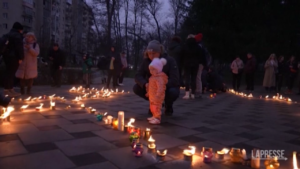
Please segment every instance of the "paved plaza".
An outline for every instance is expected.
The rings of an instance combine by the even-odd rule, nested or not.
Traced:
[[[245,98],[227,93],[217,94],[215,98],[210,98],[208,94],[201,99],[189,100],[181,100],[184,90],[174,106],[174,115],[170,117],[162,116],[162,125],[149,125],[146,119],[148,115],[148,103],[132,93],[133,79],[125,79],[125,86],[118,88],[126,93],[113,94],[110,98],[90,99],[81,101],[88,107],[92,107],[101,112],[106,112],[116,118],[118,111],[125,111],[125,124],[131,118],[135,118],[135,125],[142,129],[150,128],[158,149],[168,149],[167,155],[164,161],[157,160],[155,153],[147,151],[147,141],[141,140],[144,146],[144,152],[142,157],[136,158],[132,153],[129,140],[129,134],[115,130],[102,122],[98,122],[96,116],[80,108],[80,104],[56,101],[56,110],[49,110],[49,101],[44,101],[44,108],[39,113],[34,108],[40,105],[40,101],[31,101],[28,108],[21,112],[19,108],[27,103],[15,100],[13,104],[16,110],[11,114],[11,122],[3,122],[0,126],[0,169],[136,169],[170,169],[185,169],[192,168],[215,169],[245,169],[250,167],[244,165],[231,163],[230,160],[219,161],[215,159],[211,164],[204,164],[200,153],[203,147],[211,147],[216,152],[226,147],[230,148],[234,147],[246,150],[248,156],[253,148],[264,149],[285,149],[284,155],[288,160],[280,160],[280,169],[292,169],[292,151],[300,151],[300,114],[299,110],[300,104],[253,98]],[[33,91],[34,96],[53,95],[64,97],[69,101],[79,95],[67,91],[73,86],[63,86],[58,89],[47,86],[34,86]],[[182,151],[190,145],[196,146],[196,152],[192,161],[184,160]],[[261,161],[261,168],[265,168],[263,161]],[[102,85],[92,85],[101,89]],[[71,105],[71,109],[66,109],[67,105]],[[300,167],[300,158],[298,154],[298,163]]]

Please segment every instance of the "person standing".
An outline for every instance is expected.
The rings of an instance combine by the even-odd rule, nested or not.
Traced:
[[[273,90],[271,89],[275,88],[276,80],[276,73],[278,66],[277,59],[276,61],[276,56],[275,54],[271,54],[269,58],[266,62],[264,68],[265,68],[265,72],[263,82],[263,87],[265,87],[266,91]]]
[[[285,69],[286,65],[284,61],[284,56],[280,56],[278,59],[278,66],[276,76],[276,90],[277,92],[281,92],[281,89],[285,73]]]
[[[201,97],[202,91],[203,91],[202,87],[203,89],[202,78],[202,74],[204,67],[208,66],[207,65],[207,62],[205,54],[203,45],[202,44],[202,40],[203,36],[202,33],[198,33],[200,34],[195,35],[196,42],[197,42],[201,49],[201,54],[199,56],[199,64],[196,80],[196,93],[195,97]]]
[[[120,74],[120,72],[122,65],[120,56],[116,52],[114,47],[111,47],[111,51],[109,57],[110,62],[109,64],[109,68],[107,82],[106,87],[109,88],[111,80],[112,78],[113,82],[113,88],[116,88],[118,86],[117,81]]]
[[[93,63],[91,59],[88,54],[84,54],[83,59],[82,68],[83,74],[83,78],[85,82],[85,88],[90,88],[91,80],[91,69],[93,65]]]
[[[23,62],[20,64],[18,69],[16,73],[16,77],[20,79],[20,81],[21,87],[20,85],[21,90],[21,94],[23,95],[25,94],[25,86],[27,86],[27,90],[26,92],[29,96],[31,94],[31,90],[33,83],[34,78],[36,78],[38,74],[37,71],[37,55],[38,57],[40,51],[39,46],[36,41],[37,40],[33,32],[30,32],[26,34],[24,41],[24,57],[25,55]]]
[[[119,80],[119,85],[121,86],[125,85],[123,83],[124,75],[128,67],[127,59],[126,56],[125,52],[122,52],[121,55],[122,68],[120,73]]]
[[[244,71],[245,71],[245,76],[247,88],[245,89],[248,91],[253,91],[254,89],[254,77],[256,66],[256,60],[251,53],[248,53],[247,55],[247,59],[248,59],[246,63]]]
[[[286,93],[289,94],[293,93],[292,92],[293,86],[294,86],[294,82],[297,76],[298,70],[298,65],[295,59],[295,56],[291,56],[290,60],[287,63],[288,69],[287,73],[288,79],[287,81],[288,85],[288,89]]]
[[[65,65],[65,57],[64,53],[60,48],[59,50],[59,46],[56,42],[55,44],[54,42],[52,50],[50,52],[49,57],[52,62],[51,69],[51,73],[53,80],[52,88],[53,87],[58,87],[58,89],[61,85],[61,78],[62,70]]]
[[[179,73],[180,79],[180,86],[183,87],[184,87],[184,83],[182,75],[183,71],[182,69],[183,49],[181,42],[181,38],[176,36],[174,36],[171,40],[171,41],[168,47],[167,53],[169,56],[174,58],[178,66]]]
[[[237,56],[233,61],[231,65],[232,75],[233,75],[232,80],[232,86],[235,91],[239,91],[240,83],[241,83],[242,73],[244,72],[242,72],[244,68],[244,64],[242,60],[241,60],[239,56]]]
[[[195,98],[196,88],[197,72],[198,74],[199,65],[201,62],[201,58],[204,58],[203,53],[201,48],[197,43],[195,38],[194,35],[189,35],[185,45],[184,48],[183,56],[184,56],[183,60],[183,64],[185,84],[185,97],[184,95],[183,99],[188,99],[192,98],[193,99]],[[191,88],[191,94],[190,91],[190,86]]]
[[[150,69],[149,71],[149,66],[151,62],[154,58],[165,58],[167,61],[166,65],[164,66],[162,71],[168,76],[168,81],[166,87],[165,96],[164,101],[165,99],[165,115],[170,116],[172,116],[173,112],[173,104],[177,99],[179,97],[180,91],[180,86],[179,73],[177,65],[175,59],[165,54],[164,54],[162,46],[157,40],[153,40],[148,43],[146,54],[144,59],[138,70],[137,74],[135,76],[135,80],[136,84],[133,86],[133,90],[135,94],[142,98],[146,100],[150,99],[145,96],[146,92],[149,85],[149,79],[151,76]],[[148,114],[152,114],[151,109],[150,111],[149,109]]]
[[[15,78],[15,74],[19,66],[24,58],[23,39],[23,35],[22,34],[23,30],[23,26],[18,22],[15,22],[12,28],[9,33],[5,35],[8,39],[8,43],[6,48],[3,54],[3,58],[6,68],[6,74],[4,88],[4,94],[12,97],[21,95],[20,94],[20,93],[15,92],[13,88],[14,86]]]

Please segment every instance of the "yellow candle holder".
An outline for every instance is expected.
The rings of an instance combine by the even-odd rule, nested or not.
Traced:
[[[241,150],[238,148],[232,148],[229,154],[230,154],[231,162],[236,163],[241,163]]]

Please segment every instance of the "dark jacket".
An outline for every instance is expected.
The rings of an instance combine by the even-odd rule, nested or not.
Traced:
[[[247,60],[244,70],[245,70],[245,73],[254,73],[256,69],[256,59],[253,57],[251,57],[251,58]]]
[[[118,53],[114,51],[114,52],[111,51],[108,58],[109,62],[107,63],[110,65],[111,58],[114,57],[115,59],[113,63],[114,67],[115,68],[113,69],[118,71],[122,69],[122,64],[121,57]]]
[[[85,58],[87,59],[83,59],[82,68],[84,74],[89,73],[91,73],[91,69],[93,64],[92,61],[93,60],[89,57]]]
[[[183,49],[180,43],[176,42],[177,41],[172,41],[169,45],[168,50],[167,52],[169,56],[174,58],[179,68],[181,68],[181,60],[183,57],[182,58],[183,53]]]
[[[65,65],[65,58],[66,60],[64,52],[62,50],[58,49],[57,51],[51,50],[49,56],[50,57],[52,57],[53,58],[52,63],[52,69],[56,69],[55,70],[59,69],[60,66],[64,67]]]
[[[280,62],[278,62],[277,74],[278,73],[280,75],[282,75],[286,73],[286,65],[284,61]]]
[[[167,55],[163,55],[159,57],[161,57],[165,58],[167,61],[166,65],[163,67],[163,71],[168,77],[168,79],[167,88],[174,87],[180,87],[179,73],[177,65],[175,59]],[[149,79],[151,75],[149,70],[149,66],[151,62],[152,61],[148,58],[145,58],[140,66],[140,67],[136,75],[135,76],[135,81],[140,87],[144,88],[146,83],[148,83]]]
[[[298,70],[298,64],[295,60],[291,62],[290,59],[287,63],[288,73],[291,74],[297,74]]]
[[[184,47],[183,58],[183,67],[190,67],[199,66],[199,64],[204,64],[204,55],[203,51],[194,38],[188,38]]]
[[[223,81],[222,77],[216,72],[218,71],[213,70],[212,71],[207,73],[207,81],[209,84],[209,88],[213,90],[220,90],[224,88]]]
[[[4,54],[4,59],[7,60],[23,60],[24,58],[23,38],[23,36],[19,31],[15,29],[11,29],[9,33],[7,34],[9,39],[9,43],[8,48],[7,48],[5,53]]]

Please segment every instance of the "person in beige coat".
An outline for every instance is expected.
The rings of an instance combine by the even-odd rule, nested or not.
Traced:
[[[265,69],[265,73],[263,81],[263,87],[268,91],[275,87],[276,83],[276,73],[278,65],[277,59],[275,54],[271,54],[269,58],[266,62],[264,67]]]
[[[25,86],[27,86],[27,94],[31,94],[31,90],[33,83],[33,79],[37,77],[37,55],[38,57],[40,51],[39,46],[36,42],[36,38],[34,34],[35,33],[30,32],[26,34],[24,40],[24,59],[22,63],[20,64],[18,69],[16,73],[16,77],[21,79],[20,80],[21,90],[21,94],[25,94]]]

